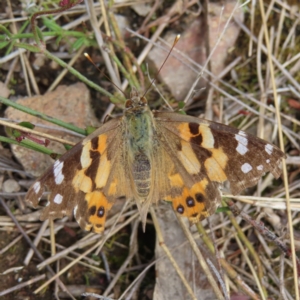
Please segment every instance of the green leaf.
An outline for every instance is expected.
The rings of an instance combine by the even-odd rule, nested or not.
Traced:
[[[68,152],[73,146],[65,144],[64,143],[64,147]]]
[[[10,42],[11,41],[3,41],[5,42],[0,42],[0,49],[2,49],[6,47]]]
[[[61,27],[54,22],[54,21],[44,17],[43,20],[44,25],[49,29],[52,31],[60,32],[61,33],[63,31]]]
[[[71,45],[73,46],[71,46],[73,51],[76,50],[78,50],[81,46],[85,44],[85,40],[87,40],[83,37],[79,38]]]
[[[183,115],[186,115],[186,112],[184,110],[180,110],[176,112]]]
[[[19,137],[20,135],[19,136],[15,136],[15,132],[13,131],[16,130],[10,127],[5,127],[5,131],[8,136],[11,137]]]
[[[44,43],[44,39],[43,34],[39,27],[36,27],[36,31],[38,35],[38,37],[40,40],[41,41]]]
[[[34,129],[35,127],[35,125],[29,122],[25,121],[18,123],[18,125],[31,129]]]
[[[63,36],[64,35],[59,34],[56,39],[56,45],[59,45],[61,40],[62,40]]]
[[[15,43],[15,46],[21,48],[26,49],[31,52],[41,52],[41,49],[38,47],[34,45],[30,45],[26,43]]]
[[[0,24],[0,32],[4,32],[10,39],[12,36],[11,32],[4,26]]]
[[[5,56],[10,54],[11,53],[13,48],[15,44],[15,41],[12,41],[8,46],[5,52]]]
[[[183,109],[185,106],[185,102],[184,101],[180,101],[178,104],[178,108],[181,109]]]
[[[218,209],[217,207],[216,213],[226,212],[230,211],[229,207],[219,207]]]
[[[97,128],[92,126],[88,126],[87,125],[86,130],[87,135],[89,135],[94,132]]]

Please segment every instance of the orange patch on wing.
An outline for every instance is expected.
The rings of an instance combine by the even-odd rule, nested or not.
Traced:
[[[105,220],[106,222],[107,212],[111,209],[112,205],[112,204],[107,201],[107,199],[104,194],[100,191],[93,191],[95,192],[88,193],[85,195],[85,199],[88,203],[88,215],[89,213],[88,221],[89,225],[88,223],[84,229],[90,231],[91,229],[96,233],[100,233],[104,230]]]
[[[98,145],[98,151],[102,154],[103,154],[107,147],[107,135],[103,134],[99,136]]]
[[[181,187],[185,184],[184,183],[179,173],[175,173],[177,174],[169,175],[168,179],[169,177],[171,187]]]
[[[80,190],[84,192],[84,193],[88,193],[92,191],[92,182],[91,178],[85,175],[84,172],[86,170],[78,170],[75,175],[72,181],[72,185],[76,191],[77,192]]]
[[[218,148],[220,149],[210,149],[211,153],[212,151],[212,156],[209,158],[205,160],[204,165],[208,176],[211,181],[223,182],[227,180],[227,177],[224,171],[226,167],[228,159],[228,156],[223,152],[222,148]]]
[[[173,209],[182,216],[188,217],[191,222],[195,223],[204,218],[210,216],[206,209],[206,202],[209,201],[206,194],[206,188],[208,184],[208,179],[203,179],[202,181],[197,183],[193,185],[191,189],[186,188],[188,187],[183,187],[181,195],[174,197],[168,196],[164,198],[167,202],[168,201],[172,202]],[[188,205],[192,203],[192,206]]]
[[[189,123],[183,122],[185,123],[180,123],[177,127],[177,128],[179,132],[180,137],[185,140],[190,139],[190,138],[196,136],[194,135],[190,132]]]

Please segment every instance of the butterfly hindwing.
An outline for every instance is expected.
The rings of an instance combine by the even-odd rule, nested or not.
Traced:
[[[172,202],[173,208],[178,214],[188,217],[192,222],[196,222],[209,216],[214,212],[217,205],[221,200],[221,196],[219,188],[220,183],[211,181],[205,172],[201,172],[201,162],[205,157],[206,151],[201,155],[195,152],[192,145],[179,136],[168,131],[158,117],[156,124],[157,134],[161,144],[160,151],[162,151],[161,155],[156,155],[156,161],[160,156],[165,163],[166,161],[168,167],[164,173],[158,172],[157,176],[162,176],[157,181],[167,180],[166,188],[161,189],[166,192],[160,195],[160,199]],[[157,164],[163,165],[163,161]]]

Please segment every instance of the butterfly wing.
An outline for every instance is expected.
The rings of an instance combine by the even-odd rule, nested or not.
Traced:
[[[160,136],[161,146],[156,153],[154,161],[154,168],[159,168],[160,171],[155,173],[154,194],[150,196],[156,203],[159,199],[168,201],[172,203],[173,209],[181,215],[189,218],[191,222],[196,222],[205,218],[214,213],[217,205],[221,201],[221,197],[219,189],[219,183],[211,181],[205,174],[196,173],[196,170],[193,159],[186,157],[184,162],[182,162],[182,157],[178,156],[178,150],[183,143],[185,147],[189,147],[188,143],[184,141],[180,141],[179,137],[172,137],[170,135],[165,139]],[[194,173],[191,172],[192,169]]]
[[[66,215],[70,216],[74,213],[76,219],[82,229],[91,230],[98,233],[103,231],[107,213],[115,199],[122,196],[126,196],[129,192],[125,190],[125,182],[124,169],[117,166],[122,166],[119,160],[122,159],[123,146],[120,129],[120,119],[113,119],[103,125],[61,157],[39,178],[35,182],[29,190],[26,196],[26,200],[36,208],[42,196],[45,186],[50,191],[47,205],[43,210],[41,214],[41,219],[44,220],[48,218],[60,218]]]
[[[224,181],[229,181],[231,192],[235,194],[248,187],[255,185],[265,172],[270,172],[277,178],[281,172],[279,168],[280,161],[285,155],[280,149],[263,140],[231,127],[221,124],[189,116],[170,113],[155,112],[154,116],[157,124],[157,132],[164,148],[173,162],[174,168],[173,173],[168,173],[168,177],[171,184],[171,195],[166,195],[165,199],[171,201],[175,210],[181,214],[189,217],[193,222],[210,215],[215,209],[221,198],[219,187]],[[172,190],[177,185],[177,196]]]

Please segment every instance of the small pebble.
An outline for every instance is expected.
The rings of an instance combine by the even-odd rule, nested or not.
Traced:
[[[9,179],[5,181],[4,182],[2,188],[3,186],[3,192],[12,193],[20,191],[20,186],[17,181],[16,181],[13,179]]]

